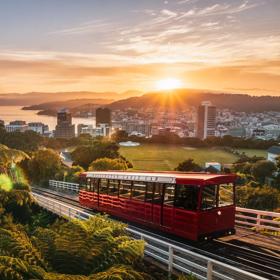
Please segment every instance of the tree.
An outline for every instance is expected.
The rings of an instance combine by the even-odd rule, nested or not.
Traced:
[[[128,133],[126,131],[122,130],[118,130],[113,134],[112,134],[111,138],[113,141],[118,143],[119,142],[127,141],[128,139]]]
[[[65,181],[69,182],[73,182],[78,183],[79,181],[79,176],[83,171],[84,173],[84,169],[80,166],[72,166],[72,167],[67,169],[67,170],[64,171],[64,175],[65,177],[64,176]]]
[[[89,145],[78,146],[71,154],[71,156],[75,164],[78,165],[82,166],[84,169],[88,169],[89,165],[94,161],[99,158],[113,158],[111,159],[117,158],[120,156],[119,151],[118,153],[119,148],[117,144],[113,142],[107,141],[97,140],[93,140],[93,142]]]
[[[104,158],[100,158],[92,162],[89,167],[89,170],[95,171],[99,171],[116,170],[126,170],[128,169],[127,165],[125,161],[119,158],[117,159]]]
[[[276,170],[277,168],[276,178],[275,182],[277,187],[280,188],[280,157],[279,155],[276,159]]]
[[[63,168],[59,155],[54,151],[50,149],[45,149],[43,150],[39,150],[33,154],[33,155],[31,159],[28,163],[28,173],[31,180],[36,183],[46,182],[50,179],[54,179],[55,177]]]
[[[241,207],[256,209],[269,211],[273,211],[276,209],[280,207],[280,192],[276,189],[272,187],[267,186],[259,187],[245,186],[241,186],[243,187],[237,187],[237,205]]]
[[[260,160],[252,165],[251,170],[252,175],[256,178],[259,182],[264,183],[266,177],[271,177],[276,170],[276,167],[274,163],[270,161],[264,160]]]
[[[0,131],[0,143],[6,145],[11,148],[20,150],[28,152],[37,150],[39,147],[43,142],[43,137],[41,136],[37,133],[33,131],[17,132],[19,131],[13,132]]]
[[[34,199],[31,194],[29,186],[22,183],[13,183],[10,178],[6,175],[2,174],[0,177],[0,210],[3,206],[4,212],[0,214],[4,216],[7,214],[12,214],[15,221],[25,222],[29,220],[31,212],[31,207],[34,203]],[[1,218],[0,223],[1,225]]]
[[[11,169],[12,167],[13,169],[13,165],[18,163],[26,159],[30,157],[25,153],[19,150],[13,149],[11,149],[4,145],[0,144],[0,173],[3,173],[8,174]]]
[[[245,174],[251,174],[251,172],[253,164],[248,162],[244,162],[242,163],[235,163],[234,166],[234,170],[235,172],[239,172]]]
[[[198,172],[202,171],[202,167],[195,163],[193,159],[188,159],[184,161],[179,164],[175,169],[177,171],[194,172]]]

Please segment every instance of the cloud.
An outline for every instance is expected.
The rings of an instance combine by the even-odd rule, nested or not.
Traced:
[[[94,51],[90,49],[86,52],[72,52],[5,50],[0,51],[0,89],[5,88],[5,84],[10,88],[33,86],[43,86],[48,84],[69,87],[74,84],[84,89],[93,89],[89,87],[120,87],[124,89],[131,88],[148,88],[148,83],[162,75],[167,76],[171,73],[179,76],[188,71],[196,86],[201,82],[213,86],[218,84],[218,76],[229,81],[221,81],[221,86],[229,88],[231,83],[240,88],[247,88],[246,79],[253,83],[253,77],[258,80],[258,88],[267,88],[261,85],[261,80],[265,84],[271,81],[271,87],[278,83],[280,38],[276,24],[272,25],[268,20],[264,22],[260,21],[257,14],[258,10],[250,12],[257,17],[244,17],[238,14],[251,10],[264,3],[264,0],[245,1],[241,0],[232,1],[226,0],[217,1],[189,0],[180,0],[173,2],[169,1],[168,6],[134,11],[138,14],[131,20],[121,19],[116,22],[111,19],[96,19],[73,26],[63,27],[47,34],[50,40],[64,40],[68,43],[72,41],[75,47],[69,45],[68,49],[75,49],[76,45],[82,50],[84,43],[94,47]],[[237,79],[245,79],[238,86]]]
[[[206,88],[213,89],[223,89],[229,91],[229,90],[237,92],[248,92],[256,94],[266,94],[268,93],[274,95],[280,94],[280,57],[279,60],[271,61],[255,61],[251,62],[247,61],[240,61],[233,65],[224,66],[206,67],[192,71],[186,71],[185,76],[191,80],[194,85],[202,85]],[[274,73],[267,71],[273,64],[276,68]]]
[[[229,15],[239,13],[256,7],[261,5],[263,3],[259,2],[253,2],[245,1],[238,5],[232,5],[228,3],[224,3],[220,4],[218,3],[202,8],[193,8],[186,12],[181,13],[180,18],[188,17],[193,16],[210,16],[225,15]]]
[[[69,28],[62,29],[50,32],[49,31],[49,35],[82,35],[92,33],[102,33],[112,31],[116,26],[113,27],[113,25],[111,22],[103,20],[96,20],[92,21],[83,23],[78,26]]]
[[[192,2],[196,2],[198,0],[181,0],[176,3],[180,5]]]
[[[161,10],[160,14],[161,12],[161,14],[170,18],[176,17],[177,15],[177,13],[173,11],[165,9],[164,9],[162,10]]]
[[[130,89],[150,90],[153,86],[156,80],[170,75],[178,77],[195,88],[226,89],[235,87],[241,89],[252,88],[251,92],[257,92],[257,89],[265,89],[273,94],[278,90],[279,93],[280,75],[280,59],[264,59],[228,61],[227,63],[217,65],[205,63],[205,60],[183,61],[181,57],[176,63],[157,63],[151,60],[141,64],[132,62],[128,63],[112,65],[102,65],[100,58],[75,54],[62,55],[58,53],[49,53],[33,55],[23,52],[23,54],[16,52],[14,56],[10,52],[8,57],[0,56],[0,87],[2,91],[13,91],[48,90],[52,91],[73,90],[98,90],[102,91],[107,90],[120,91]],[[198,47],[193,46],[194,50]]]
[[[219,22],[204,22],[206,23],[202,23],[201,26],[202,27],[211,27],[209,28],[213,27],[217,27],[219,24]]]

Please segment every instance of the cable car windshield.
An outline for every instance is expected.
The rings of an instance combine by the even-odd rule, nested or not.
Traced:
[[[230,183],[228,184],[212,185],[208,185],[203,188],[202,195],[201,209],[203,210],[207,210],[219,207],[229,206],[234,204],[234,184]]]

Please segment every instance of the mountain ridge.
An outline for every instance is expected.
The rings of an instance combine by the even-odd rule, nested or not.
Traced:
[[[17,105],[22,101],[28,104],[19,104],[27,107],[24,109],[49,111],[57,110],[58,108],[67,107],[76,111],[81,107],[91,106],[96,107],[97,105],[109,107],[114,110],[132,108],[132,109],[149,108],[157,108],[174,109],[178,110],[183,109],[187,106],[193,106],[197,107],[203,101],[210,101],[218,108],[226,108],[237,111],[251,112],[274,111],[280,111],[280,96],[271,96],[267,95],[259,96],[255,96],[244,93],[230,93],[214,92],[205,90],[187,89],[180,89],[169,91],[156,91],[143,94],[138,91],[130,91],[123,93],[116,93],[74,92],[68,92],[56,94],[50,93],[30,93],[26,95],[20,94],[15,94],[11,96],[0,94],[0,104],[5,105],[9,104],[14,105],[13,101],[15,102],[20,95],[21,99]],[[51,96],[52,100],[47,102],[43,101]],[[31,99],[35,94],[36,98]],[[89,96],[96,98],[86,98]],[[75,98],[66,99],[74,96]],[[116,98],[108,98],[112,96]],[[6,104],[3,100],[7,100]],[[24,98],[28,97],[26,101]]]
[[[201,92],[189,90],[179,90],[175,91],[162,93],[155,92],[153,93],[149,93],[139,97],[132,97],[113,102],[108,106],[113,109],[135,108],[169,108],[182,109],[188,106],[194,106],[196,107],[200,105],[202,101],[210,101],[218,108],[225,108],[237,111],[252,112],[275,111],[280,111],[280,96],[253,96],[246,94],[215,93],[211,92]]]

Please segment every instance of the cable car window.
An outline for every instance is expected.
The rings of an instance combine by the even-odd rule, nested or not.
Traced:
[[[131,197],[131,183],[133,182],[129,181],[125,181],[123,179],[120,183],[120,187],[119,194],[120,197],[129,198]]]
[[[199,190],[198,186],[192,185],[176,185],[175,197],[174,206],[178,208],[183,208],[183,209],[192,211],[197,210],[198,202],[198,196]]]
[[[88,190],[92,192],[98,192],[98,180],[100,179],[93,178],[89,178],[89,183]]]
[[[119,194],[119,181],[117,180],[109,180],[109,189],[108,194],[114,196],[118,196]]]
[[[150,182],[147,182],[146,185],[146,202],[152,202],[153,198],[153,190],[154,184]]]
[[[99,192],[99,194],[108,194],[108,180],[106,179],[100,179]]]
[[[154,190],[153,203],[158,204],[162,204],[163,200],[163,184],[159,183],[155,183]]]
[[[133,182],[132,191],[132,198],[135,199],[143,201],[145,201],[146,185],[146,183],[144,182]]]
[[[87,178],[86,181],[86,189],[87,191],[91,191],[91,178]]]
[[[208,185],[203,188],[202,195],[202,210],[207,210],[215,208],[219,205],[217,205],[218,195],[218,186],[216,185]]]
[[[175,185],[171,184],[165,184],[164,201],[164,205],[170,206],[174,206],[175,187]]]
[[[234,203],[234,186],[231,182],[230,184],[223,184],[219,185],[219,207],[231,205],[235,204]]]

